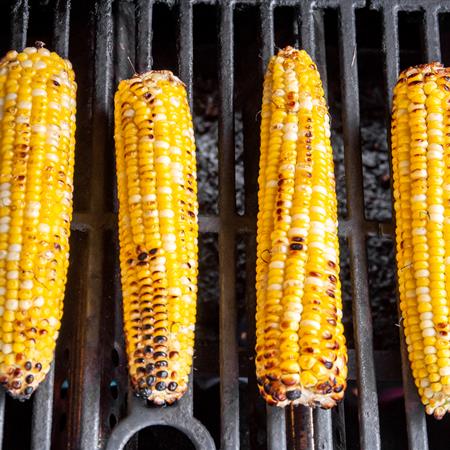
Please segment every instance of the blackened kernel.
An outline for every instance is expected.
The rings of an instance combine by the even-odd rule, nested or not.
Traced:
[[[143,335],[143,340],[150,340],[152,339],[152,335],[150,334],[145,334],[147,335]]]
[[[14,377],[18,377],[22,375],[22,370],[20,368],[16,368],[14,371]]]
[[[32,363],[29,361],[27,361],[24,366],[26,370],[31,370],[32,367]]]
[[[133,263],[133,258],[132,260],[131,258],[127,260],[127,264],[130,265]]]
[[[271,385],[269,384],[265,384],[264,386],[264,390],[266,394],[270,394],[272,389],[271,390]]]
[[[152,347],[147,345],[147,346],[144,347],[144,353],[148,354],[149,352],[150,354],[153,353],[153,349]]]
[[[155,352],[154,357],[157,358],[167,358],[167,354],[165,352],[159,351],[157,352]]]
[[[153,385],[155,381],[155,377],[151,375],[146,378],[146,381],[149,386]]]
[[[162,378],[167,378],[168,376],[168,372],[164,370],[157,372],[156,375],[157,377]]]
[[[333,261],[329,260],[328,262],[328,266],[332,268],[335,268],[336,266],[336,265]]]
[[[136,369],[136,373],[138,374],[142,373],[143,375],[146,371],[144,367],[141,366]]]
[[[166,389],[166,383],[161,381],[162,382],[158,382],[155,386],[158,391],[164,391],[162,390]]]
[[[24,394],[28,396],[32,394],[34,389],[33,388],[32,386],[28,386],[25,390],[24,392],[26,393]]]
[[[155,248],[154,248],[150,250],[149,253],[151,255],[155,255],[157,253],[157,249]]]
[[[334,298],[335,298],[335,294],[331,289],[327,289],[329,290],[326,290],[326,293],[329,297]]]
[[[143,358],[137,358],[134,360],[135,364],[143,364],[145,361],[145,359]]]
[[[22,385],[21,381],[17,380],[16,380],[12,382],[12,385],[11,385],[13,389],[20,389],[21,385]]]
[[[149,255],[145,252],[143,252],[138,255],[138,260],[140,261],[144,261],[148,256]]]
[[[0,384],[2,385],[7,384],[8,380],[9,379],[5,376],[1,376],[3,377],[0,377]]]
[[[315,277],[320,277],[320,274],[319,273],[314,271],[310,271],[309,274],[310,276]]]
[[[159,344],[163,343],[167,341],[167,337],[163,336],[159,335],[161,336],[157,336],[153,339],[155,343]]]
[[[25,379],[25,380],[27,384],[31,384],[34,380],[34,376],[30,374],[31,375],[28,375]]]
[[[314,349],[311,347],[307,347],[303,350],[307,353],[314,353]]]
[[[149,363],[149,365],[148,363],[145,369],[147,373],[151,373],[154,370],[155,366],[153,363]]]
[[[299,399],[301,396],[302,395],[300,390],[289,390],[291,391],[287,391],[286,394],[287,399],[293,401]]]
[[[169,354],[169,358],[171,358],[171,359],[177,356],[178,356],[178,352],[174,351],[171,351]]]
[[[298,251],[303,249],[303,245],[301,244],[291,244],[290,247],[291,250]]]
[[[263,379],[260,377],[258,377],[257,380],[256,379],[258,385],[262,386],[263,384]]]
[[[146,383],[146,381],[144,377],[143,377],[139,379],[138,382],[138,386],[141,387],[145,385]]]
[[[142,266],[147,266],[149,263],[146,261],[139,261],[137,264],[137,266],[144,267]]]
[[[343,385],[338,385],[334,387],[333,390],[335,393],[339,393],[343,391],[344,387]]]
[[[295,236],[297,237],[293,237],[292,240],[294,242],[303,242],[304,240],[304,238],[299,236]]]
[[[149,324],[145,324],[144,326],[143,324],[143,329],[146,330],[148,330],[153,329],[153,325]]]
[[[155,363],[155,367],[158,368],[164,367],[168,367],[168,362],[163,360],[164,361],[158,361]]]
[[[168,386],[168,390],[171,391],[175,391],[177,389],[178,385],[176,382],[170,382]]]
[[[324,365],[327,369],[331,369],[333,367],[333,363],[329,361],[324,361],[323,363]]]
[[[141,389],[140,390],[138,395],[143,398],[147,399],[152,394],[152,390],[146,387]]]
[[[153,309],[151,308],[143,308],[142,313],[149,313],[153,312]]]

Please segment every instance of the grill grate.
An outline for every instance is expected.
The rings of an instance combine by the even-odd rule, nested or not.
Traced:
[[[419,11],[422,16],[426,61],[441,59],[439,14],[450,11],[450,2],[433,0],[229,0],[91,0],[84,2],[57,0],[10,0],[1,6],[0,31],[2,54],[10,47],[19,49],[45,37],[49,47],[72,60],[79,84],[75,198],[71,260],[62,332],[58,343],[54,370],[34,396],[30,407],[14,404],[0,391],[0,443],[10,449],[17,411],[28,414],[26,446],[34,450],[116,448],[144,448],[134,433],[150,425],[167,425],[181,430],[197,449],[318,449],[325,450],[359,448],[345,433],[351,416],[343,404],[331,412],[300,407],[290,410],[264,408],[257,394],[253,367],[255,291],[255,227],[257,207],[258,125],[254,120],[259,110],[263,69],[275,49],[277,8],[290,7],[298,41],[316,60],[327,90],[327,59],[324,12],[337,11],[344,153],[347,215],[340,217],[340,234],[348,244],[350,255],[352,306],[355,348],[349,351],[350,379],[356,381],[360,447],[369,450],[381,449],[379,403],[376,381],[403,382],[408,447],[412,450],[428,450],[427,422],[410,376],[404,340],[401,349],[401,368],[395,351],[373,349],[371,310],[367,269],[366,240],[369,236],[393,238],[393,223],[366,219],[363,191],[356,15],[360,9],[380,11],[383,29],[385,92],[391,93],[400,67],[399,11]],[[194,43],[197,8],[206,5],[217,13],[218,123],[218,214],[200,215],[200,233],[218,235],[219,289],[219,354],[213,346],[198,341],[196,367],[199,373],[219,363],[220,387],[220,407],[210,402],[210,408],[220,410],[220,435],[193,418],[201,398],[191,390],[176,406],[163,409],[148,408],[128,394],[120,308],[120,287],[116,232],[112,122],[113,92],[118,81],[132,73],[131,64],[140,72],[152,67],[157,44],[166,52],[165,44],[156,40],[156,9],[163,7],[176,18],[177,40],[177,73],[186,84],[192,100],[197,59]],[[260,29],[256,45],[260,56],[252,60],[245,79],[236,67],[237,55],[242,54],[235,23],[236,12],[249,7]],[[236,213],[235,162],[235,113],[239,94],[246,97],[239,102],[243,123],[245,214]],[[245,245],[245,297],[248,354],[241,351],[237,331],[239,320],[235,263],[238,253],[236,246],[243,237]],[[248,439],[242,444],[243,403],[247,403]],[[239,389],[239,376],[248,378],[247,394]],[[52,29],[38,23],[46,15],[51,15]],[[15,431],[16,437],[25,431],[23,422]],[[169,61],[159,55],[158,64]],[[268,431],[260,437],[261,426]]]

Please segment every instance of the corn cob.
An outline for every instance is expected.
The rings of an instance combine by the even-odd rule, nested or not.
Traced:
[[[180,398],[186,391],[193,353],[198,268],[197,255],[198,216],[195,144],[191,117],[184,84],[169,71],[151,71],[121,82],[115,97],[115,133],[119,207],[120,260],[123,296],[124,324],[130,379],[136,394],[158,405],[169,404]]]
[[[306,52],[287,47],[271,59],[265,78],[262,111],[257,233],[257,299],[256,366],[259,389],[266,401],[272,405],[302,404],[329,408],[342,398],[346,386],[347,356],[341,320],[342,314],[341,293],[339,277],[339,253],[337,233],[337,211],[332,150],[330,142],[330,125],[327,107],[317,67]]]
[[[11,51],[0,61],[0,324],[0,382],[12,396],[21,399],[29,398],[50,369],[60,325],[68,264],[69,240],[72,203],[75,132],[75,100],[76,86],[71,64],[47,49],[30,47],[21,52]]]
[[[428,414],[432,414],[439,419],[450,409],[450,336],[449,313],[450,267],[450,95],[450,70],[437,63],[433,63],[410,68],[402,72],[394,91],[391,131],[392,160],[394,189],[394,203],[396,218],[396,250],[400,304],[406,341],[412,372],[419,394]]]

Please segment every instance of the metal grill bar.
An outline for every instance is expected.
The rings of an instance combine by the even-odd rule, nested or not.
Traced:
[[[152,39],[153,33],[152,22],[153,0],[138,0],[137,7],[137,52],[136,63],[138,72],[143,72],[152,68]]]
[[[353,320],[355,332],[355,343],[358,378],[357,376],[359,412],[360,438],[361,447],[365,449],[380,449],[380,442],[379,421],[375,372],[373,356],[373,344],[371,315],[366,267],[360,264],[367,261],[365,234],[360,222],[364,217],[364,207],[361,152],[359,136],[360,125],[355,18],[354,5],[350,2],[342,2],[340,9],[340,43],[341,65],[343,72],[342,83],[344,148],[347,194],[347,204],[349,217],[352,222],[352,232],[348,238],[350,251],[350,261],[352,269],[353,313]]]
[[[72,391],[71,415],[69,437],[75,448],[87,448],[94,442],[100,442],[100,379],[101,367],[98,363],[100,331],[101,303],[103,285],[102,268],[103,264],[104,236],[102,230],[94,228],[90,231],[87,264],[87,290],[86,297],[81,305],[80,312],[81,319],[79,324],[81,329],[77,330],[79,341],[77,357],[75,361],[77,378]],[[93,108],[93,139],[92,166],[93,172],[98,179],[105,180],[105,165],[104,156],[111,140],[109,131],[112,123],[112,91],[113,73],[112,69],[113,43],[112,0],[99,1],[95,3],[96,34],[94,71],[95,77],[95,84]],[[93,183],[91,190],[90,210],[93,214],[97,212],[102,213],[105,208],[105,196],[103,183]]]
[[[440,47],[439,26],[438,10],[437,6],[431,6],[425,10],[425,39],[426,53],[428,61],[440,61],[441,57]]]
[[[29,16],[29,7],[28,0],[18,0],[12,5],[11,16],[11,48],[17,49],[21,49],[25,47],[26,43],[26,38],[28,26]]]
[[[219,44],[220,48],[219,61],[219,88],[220,92],[219,105],[219,213],[220,220],[219,243],[219,254],[220,316],[220,369],[221,381],[220,385],[221,401],[221,448],[225,450],[239,449],[239,400],[238,379],[239,375],[237,353],[236,328],[235,275],[234,263],[235,259],[235,235],[231,224],[235,212],[234,139],[234,106],[233,97],[234,93],[233,6],[232,2],[223,2],[220,7]]]
[[[180,77],[186,85],[191,106],[192,108],[192,91],[193,69],[193,7],[190,0],[181,0],[179,8],[180,8],[179,15],[179,32],[178,43],[179,47],[178,58],[178,62]]]

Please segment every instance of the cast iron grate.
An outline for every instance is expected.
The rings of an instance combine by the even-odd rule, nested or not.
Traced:
[[[400,67],[399,16],[404,11],[417,11],[425,53],[418,62],[441,59],[440,20],[450,9],[450,1],[422,0],[109,0],[7,0],[0,7],[0,52],[13,48],[20,49],[38,39],[73,61],[79,87],[74,220],[72,224],[71,261],[62,332],[57,347],[54,371],[28,404],[16,404],[0,392],[0,441],[5,449],[99,449],[144,448],[148,434],[135,434],[150,425],[167,425],[182,431],[197,449],[353,449],[401,448],[383,441],[384,425],[380,427],[380,404],[376,388],[386,381],[400,386],[403,379],[405,420],[396,431],[411,450],[428,449],[427,422],[410,377],[402,338],[401,370],[396,349],[374,350],[369,287],[366,238],[393,238],[393,223],[366,218],[364,193],[359,85],[358,13],[378,16],[384,69],[380,86],[388,100]],[[349,400],[331,412],[300,407],[290,410],[265,408],[257,394],[253,367],[254,327],[255,224],[257,208],[258,118],[263,70],[277,43],[301,45],[316,59],[330,100],[341,104],[343,147],[345,210],[339,219],[344,264],[349,257],[354,349],[350,349],[350,369]],[[206,99],[216,141],[205,146],[218,154],[209,161],[218,173],[218,189],[212,195],[219,208],[204,209],[200,217],[200,240],[218,251],[201,267],[217,276],[211,296],[218,296],[217,315],[206,301],[199,300],[199,316],[212,319],[217,339],[206,339],[200,326],[192,390],[176,406],[163,409],[148,408],[128,394],[120,314],[120,288],[117,253],[112,125],[113,93],[118,80],[152,67],[173,69],[187,85],[195,111],[199,109],[193,97],[201,96],[203,77],[212,81],[216,93]],[[201,391],[202,385],[219,380],[220,403]],[[157,443],[175,434],[157,427],[152,448],[171,448]],[[331,41],[325,24],[328,14],[336,23],[338,45]],[[330,71],[331,49],[335,46],[340,85]],[[443,429],[428,421],[430,440]],[[172,448],[191,448],[176,436]],[[204,42],[199,52],[196,40]]]

